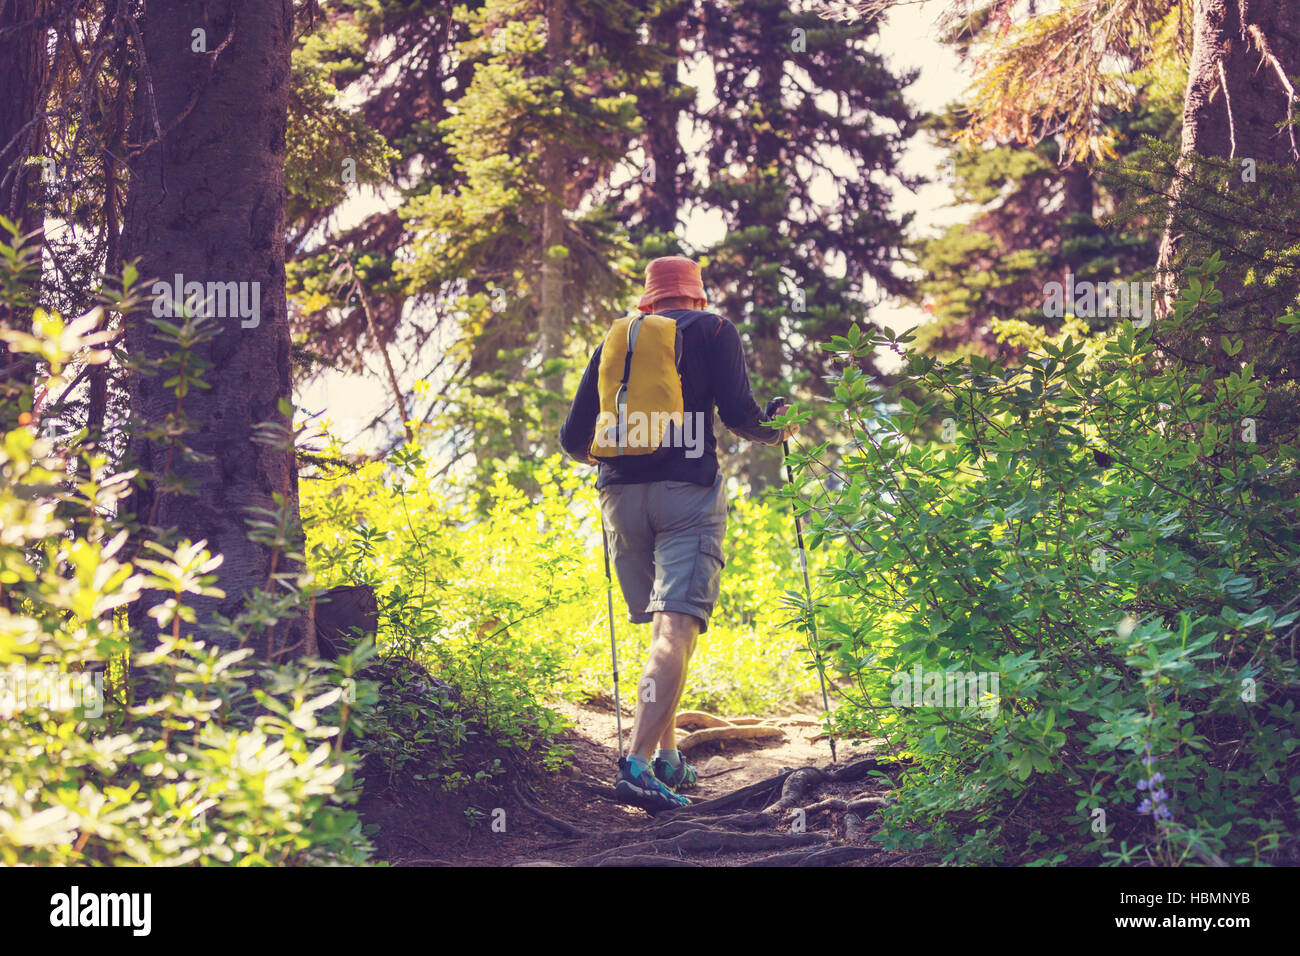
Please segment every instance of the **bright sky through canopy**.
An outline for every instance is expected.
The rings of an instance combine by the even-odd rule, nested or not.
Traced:
[[[960,97],[969,79],[952,50],[939,42],[934,24],[938,4],[934,1],[898,6],[883,24],[878,42],[892,70],[920,69],[919,77],[907,90],[908,97],[923,111],[936,111]],[[366,425],[391,404],[391,396],[376,368],[367,376],[326,370],[301,388],[297,403],[305,415],[325,409],[348,409],[348,413],[333,415],[334,432],[349,441],[350,450],[372,452],[388,445],[389,437],[373,430],[364,434]],[[962,218],[961,210],[950,207],[952,195],[949,185],[939,180],[938,173],[943,154],[924,134],[912,138],[900,162],[903,173],[935,180],[914,193],[902,188],[893,190],[895,210],[915,213],[913,236],[929,236]],[[690,248],[705,248],[720,239],[724,226],[720,212],[692,213],[685,216],[683,236]],[[343,206],[336,225],[344,227],[369,215],[375,208],[396,201],[396,191],[381,193],[368,187],[360,190],[357,198]],[[894,330],[910,328],[924,319],[924,312],[908,303],[886,300],[872,310],[873,320]],[[409,387],[424,368],[431,366],[433,355],[406,354],[395,348],[392,355],[402,386]],[[706,61],[684,75],[683,80],[697,88],[706,105],[712,96],[712,78]],[[684,143],[688,153],[704,145],[689,138]],[[840,157],[831,156],[828,164],[842,169]],[[889,369],[889,357],[884,355],[883,367]],[[431,342],[427,348],[439,348],[442,344]]]

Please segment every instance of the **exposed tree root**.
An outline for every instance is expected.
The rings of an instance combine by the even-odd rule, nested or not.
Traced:
[[[815,833],[784,834],[772,833],[746,833],[701,828],[687,830],[673,837],[636,843],[610,849],[581,860],[578,865],[589,866],[603,865],[605,860],[632,855],[659,854],[752,852],[801,846],[813,843],[824,843],[828,838],[825,834]]]
[[[624,857],[611,857],[593,865],[601,867],[698,867],[702,864],[681,858],[672,856],[662,856],[647,854],[638,854]]]
[[[584,781],[581,781],[576,785],[596,796],[612,801],[617,801],[617,794],[612,786],[595,784]]]
[[[863,835],[863,820],[856,813],[848,812],[844,816],[845,838],[849,840],[855,840],[859,838]]]
[[[888,803],[887,799],[883,797],[864,795],[860,795],[849,800],[834,797],[827,798],[803,808],[806,814],[810,816],[824,810],[831,810],[858,814],[863,813],[869,813]]]
[[[797,850],[778,854],[741,864],[746,867],[827,866],[836,866],[873,855],[879,851],[872,848],[848,846],[837,846],[810,850]]]
[[[762,855],[741,864],[745,866],[838,866],[879,855],[879,848],[830,843],[837,831],[853,842],[867,837],[872,829],[864,820],[887,804],[889,780],[882,780],[878,791],[870,773],[890,768],[888,759],[871,756],[845,763],[789,769],[719,797],[658,815],[642,827],[586,832],[540,809],[516,781],[513,785],[520,804],[544,823],[572,839],[555,844],[586,855],[566,865],[583,866],[707,866],[709,855]],[[684,712],[678,720],[701,727],[691,737],[714,733],[763,732],[774,729],[764,724],[700,726],[710,720],[721,720],[703,712]],[[614,798],[614,790],[589,780],[574,780],[573,785],[606,798]],[[844,824],[841,832],[833,819],[824,819],[811,831],[790,824],[824,814],[835,814]],[[846,785],[839,791],[818,798],[817,791],[825,785]],[[698,863],[684,858],[705,857]]]
[[[675,727],[681,730],[693,730],[734,726],[744,726],[761,725],[781,727],[798,726],[820,726],[818,721],[806,718],[794,717],[759,717],[755,716],[733,717],[722,717],[705,711],[691,710],[678,712],[675,718]]]
[[[763,808],[762,812],[780,815],[784,810],[794,807],[810,788],[828,779],[827,773],[816,767],[804,767],[796,770],[784,780],[780,796],[775,802]]]
[[[780,788],[792,771],[788,771],[739,789],[723,796],[699,803],[671,812],[671,816],[675,819],[685,815],[712,814],[725,810],[746,809],[760,809],[765,806],[780,793]]]
[[[852,782],[866,778],[874,770],[883,770],[887,768],[887,763],[875,757],[867,757],[837,766],[827,771],[829,779],[835,782]]]
[[[649,836],[656,838],[674,836],[690,830],[730,830],[751,831],[770,825],[771,821],[755,813],[743,813],[705,819],[687,818],[674,818],[668,822],[644,828],[609,831],[599,834],[601,839],[644,839]]]
[[[530,799],[525,794],[517,779],[511,779],[511,787],[516,797],[524,808],[540,820],[551,826],[567,836],[578,838],[583,838],[589,836],[587,832],[568,823],[540,808]]]

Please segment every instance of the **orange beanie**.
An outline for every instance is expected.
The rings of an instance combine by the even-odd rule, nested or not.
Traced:
[[[655,259],[647,266],[644,292],[637,306],[640,311],[649,312],[656,301],[667,298],[682,297],[705,300],[700,266],[691,259],[681,256],[670,256]]]

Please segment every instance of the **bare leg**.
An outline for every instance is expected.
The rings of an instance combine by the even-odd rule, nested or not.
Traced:
[[[682,679],[675,698],[668,712],[669,718],[666,729],[659,741],[659,748],[667,750],[677,750],[675,717],[680,707],[680,702],[683,695],[689,666],[689,662],[695,648],[698,635],[698,623],[694,617],[688,616],[689,621],[697,627],[693,635],[682,666]]]
[[[655,744],[676,746],[674,721],[677,707],[683,691],[687,666],[699,632],[699,621],[691,615],[668,611],[654,613],[650,654],[638,688],[636,717],[630,751],[649,761]]]

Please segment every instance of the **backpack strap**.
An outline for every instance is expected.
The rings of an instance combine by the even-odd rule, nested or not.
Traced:
[[[615,401],[617,412],[617,430],[619,454],[624,453],[627,430],[627,391],[634,351],[641,324],[645,318],[644,314],[639,314],[629,322],[627,334],[627,345],[623,373]]]

